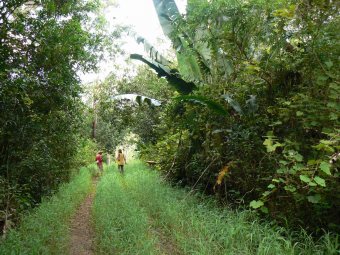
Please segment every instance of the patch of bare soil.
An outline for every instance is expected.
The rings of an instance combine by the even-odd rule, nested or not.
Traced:
[[[91,223],[91,208],[93,203],[94,197],[94,192],[91,192],[80,206],[71,220],[70,226],[71,228],[70,252],[71,255],[94,255],[94,244],[93,242],[94,238]]]

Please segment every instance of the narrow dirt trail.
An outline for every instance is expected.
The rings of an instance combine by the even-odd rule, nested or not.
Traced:
[[[95,195],[96,180],[94,180],[92,189],[78,209],[71,220],[70,227],[71,228],[70,235],[71,235],[70,242],[70,255],[94,255],[94,246],[93,239],[94,241],[94,236],[91,224],[91,209]]]

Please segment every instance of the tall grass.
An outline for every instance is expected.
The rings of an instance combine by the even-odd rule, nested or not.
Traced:
[[[70,183],[62,185],[56,195],[45,201],[43,201],[41,205],[29,215],[22,220],[22,224],[18,229],[10,231],[6,239],[0,243],[0,254],[6,255],[9,254],[13,255],[18,254],[68,254],[69,232],[69,220],[72,215],[88,193],[91,186],[91,172],[93,167],[82,168],[79,173]]]
[[[131,200],[128,194],[129,186],[124,177],[117,172],[115,174],[113,168],[109,168],[107,172],[98,184],[96,195],[93,207],[93,215],[96,237],[95,239],[97,254],[154,254],[152,248],[154,244],[154,239],[149,235],[148,226],[148,217],[142,208],[136,206],[135,201]]]
[[[255,214],[250,211],[232,211],[228,209],[219,209],[210,198],[199,199],[199,197],[190,195],[184,190],[173,188],[162,182],[157,173],[149,170],[137,161],[128,165],[125,176],[111,172],[104,177],[98,189],[95,208],[95,219],[97,226],[97,234],[103,235],[97,239],[99,254],[225,254],[229,255],[244,254],[272,255],[303,254],[338,254],[339,244],[337,239],[325,235],[319,242],[315,243],[312,238],[303,232],[299,233],[298,238],[294,238],[285,230],[259,221]]]

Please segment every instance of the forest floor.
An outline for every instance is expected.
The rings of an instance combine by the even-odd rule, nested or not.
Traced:
[[[46,203],[42,204],[33,214],[23,221],[23,226],[12,232],[2,244],[0,241],[0,254],[65,254],[90,255],[94,254],[103,255],[117,254],[134,255],[179,255],[183,254],[212,255],[234,255],[238,254],[249,255],[255,254],[260,255],[313,254],[338,254],[339,245],[337,240],[328,235],[316,242],[310,236],[303,232],[294,234],[269,222],[262,222],[253,211],[234,211],[228,208],[222,208],[217,205],[215,199],[188,191],[182,188],[170,186],[157,172],[145,166],[139,160],[126,165],[125,174],[120,174],[115,166],[106,167],[102,176],[96,180],[91,179],[91,174],[96,170],[90,167],[82,170],[79,175],[70,183],[64,186],[56,196]]]

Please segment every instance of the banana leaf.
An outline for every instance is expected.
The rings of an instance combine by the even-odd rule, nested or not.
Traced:
[[[180,93],[183,94],[187,94],[191,93],[195,88],[196,90],[196,85],[192,82],[188,82],[182,79],[180,75],[176,69],[169,69],[168,67],[161,64],[150,59],[145,59],[142,55],[136,54],[131,54],[129,58],[139,60],[145,63],[154,70],[156,71],[159,77],[164,77],[169,83],[171,85]]]
[[[170,38],[173,44],[173,48],[176,50],[179,69],[182,77],[189,79],[192,81],[202,80],[202,73],[200,65],[200,60],[203,56],[197,53],[199,52],[193,48],[193,45],[186,34],[181,34],[175,37],[172,36],[173,30],[173,23],[176,19],[181,17],[180,13],[176,4],[174,0],[153,0],[154,6],[160,23],[163,31],[166,36]]]
[[[191,103],[203,105],[207,107],[214,112],[220,115],[226,115],[227,113],[227,112],[223,106],[217,102],[214,101],[208,98],[203,96],[187,95],[185,96],[180,96],[175,98],[175,100],[181,101],[184,102],[189,102]]]
[[[154,46],[147,41],[144,37],[140,36],[133,32],[131,32],[130,35],[132,35],[135,39],[138,44],[142,43],[144,47],[144,51],[147,53],[148,57],[149,58],[158,63],[164,66],[170,67],[173,63],[165,58]]]

